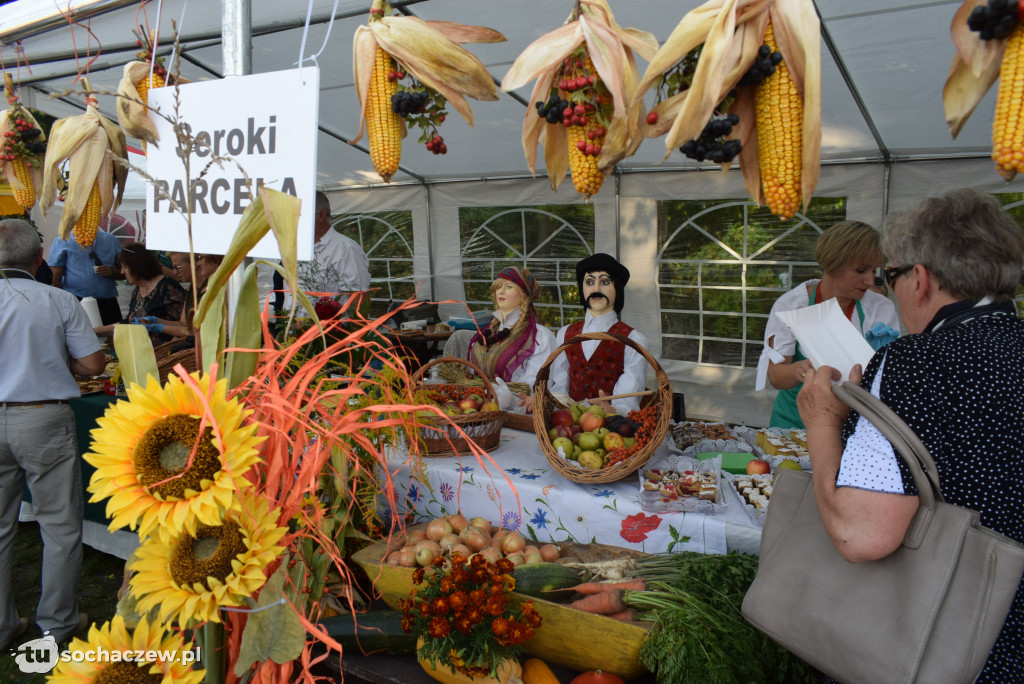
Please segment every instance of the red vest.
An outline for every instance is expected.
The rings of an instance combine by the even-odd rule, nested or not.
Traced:
[[[584,355],[581,344],[574,344],[566,350],[569,368],[569,395],[576,401],[598,396],[600,389],[608,395],[612,395],[616,383],[623,373],[625,345],[617,342],[602,340],[589,360]],[[633,328],[618,320],[608,332],[628,337]],[[582,332],[583,320],[569,325],[564,338],[566,341]]]

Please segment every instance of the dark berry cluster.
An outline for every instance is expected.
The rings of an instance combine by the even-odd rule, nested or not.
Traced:
[[[391,99],[392,110],[401,116],[406,117],[410,115],[420,113],[424,111],[429,97],[427,93],[423,91],[413,91],[403,90],[394,94]]]
[[[554,124],[558,124],[563,123],[564,111],[570,107],[569,101],[560,98],[556,93],[552,93],[546,102],[539,101],[535,103],[538,115],[546,119],[547,123]]]
[[[774,74],[776,67],[783,59],[781,53],[776,51],[774,53],[768,45],[762,45],[759,49],[755,61],[748,71],[743,75],[738,83],[740,85],[755,85]]]
[[[42,132],[32,122],[15,114],[13,120],[16,130],[4,132],[4,138],[0,143],[0,160],[8,161],[34,154],[44,154],[46,150],[46,143],[38,139]]]
[[[976,6],[969,16],[967,22],[970,29],[979,32],[981,40],[1002,39],[1007,38],[1020,21],[1018,0],[989,0],[987,6]]]
[[[707,160],[721,164],[730,162],[742,151],[742,145],[738,139],[725,139],[732,131],[733,127],[738,124],[739,118],[734,112],[725,116],[712,118],[704,128],[699,138],[684,143],[679,149],[684,155],[699,162]]]

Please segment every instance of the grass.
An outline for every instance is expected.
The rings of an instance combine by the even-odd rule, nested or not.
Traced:
[[[40,594],[42,552],[43,548],[38,525],[34,522],[21,522],[15,540],[12,567],[13,592],[18,614],[29,619],[30,624],[27,632],[12,643],[10,647],[15,648],[22,643],[43,636],[33,621]],[[100,624],[112,618],[116,611],[117,595],[123,580],[124,560],[101,552],[84,545],[79,592],[79,610],[87,613],[92,622]],[[45,682],[45,676],[40,674],[26,674],[21,671],[9,651],[0,654],[0,682],[23,682],[30,684]]]

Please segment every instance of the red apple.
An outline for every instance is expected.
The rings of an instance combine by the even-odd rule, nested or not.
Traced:
[[[464,412],[471,408],[475,412],[480,409],[480,404],[472,395],[465,398],[458,404],[460,408]]]
[[[770,463],[762,459],[756,458],[747,463],[746,468],[746,472],[748,475],[761,474],[768,474],[770,471]]]
[[[550,425],[555,426],[563,425],[567,427],[573,425],[573,414],[567,409],[558,409],[551,413],[548,421]]]
[[[604,418],[593,413],[588,412],[580,416],[579,425],[584,432],[593,432],[604,425]]]
[[[572,433],[569,427],[563,425],[559,425],[552,429],[555,431],[557,437],[563,437],[571,439]]]
[[[577,424],[573,424],[570,428],[573,434],[575,435],[583,432],[583,429]]]

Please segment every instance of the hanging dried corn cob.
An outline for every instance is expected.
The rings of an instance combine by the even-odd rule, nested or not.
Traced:
[[[118,88],[117,115],[119,124],[126,135],[140,139],[145,147],[146,143],[158,144],[158,134],[148,112],[148,96],[150,88],[158,88],[173,83],[185,83],[182,79],[169,77],[159,58],[154,57],[152,36],[147,36],[141,31],[136,31],[137,43],[141,49],[137,56],[137,60],[126,64]]]
[[[504,91],[513,91],[536,78],[531,98],[538,111],[527,111],[523,125],[522,140],[528,168],[535,173],[537,146],[543,141],[546,167],[552,189],[557,191],[568,170],[578,191],[587,199],[599,190],[605,177],[618,162],[634,153],[642,140],[642,124],[646,115],[643,100],[635,97],[638,73],[633,50],[648,60],[657,51],[657,41],[652,34],[634,29],[624,29],[617,24],[605,0],[578,1],[563,26],[542,36],[524,49],[503,79],[501,86]]]
[[[766,203],[771,212],[784,220],[793,217],[801,202],[803,111],[803,102],[786,64],[784,60],[776,66],[775,72],[756,85],[755,100],[758,157],[762,187]],[[772,25],[770,21],[764,36],[765,44],[774,52],[778,50]]]
[[[435,154],[444,154],[448,149],[436,129],[445,119],[445,106],[450,103],[472,127],[473,117],[465,96],[481,100],[497,100],[498,96],[492,78],[479,60],[459,44],[470,42],[497,42],[506,40],[503,35],[491,29],[442,21],[426,21],[410,16],[386,16],[392,10],[384,0],[373,0],[368,25],[356,29],[353,46],[353,67],[356,90],[361,102],[360,130],[351,143],[356,143],[362,137],[364,120],[368,131],[371,160],[384,181],[388,182],[400,166],[401,140],[406,135],[406,121],[425,130],[419,141]],[[408,73],[414,84],[407,88],[398,84]]]
[[[83,247],[88,247],[94,244],[101,217],[102,207],[101,195],[98,182],[94,181],[83,211],[75,223],[72,232],[76,242]]]
[[[84,246],[89,246],[95,237],[94,225],[88,215],[81,225],[78,220],[89,212],[88,206],[91,198],[97,193],[99,197],[99,211],[95,218],[96,224],[120,204],[127,175],[127,165],[113,161],[115,157],[126,162],[127,153],[124,134],[115,124],[98,113],[96,99],[92,94],[87,80],[83,80],[86,97],[86,112],[82,115],[60,119],[53,125],[43,167],[43,182],[40,207],[44,214],[53,205],[62,176],[60,166],[67,160],[69,180],[60,223],[58,227],[60,237],[65,240],[76,226],[76,239]]]
[[[998,78],[999,84],[992,128],[993,146],[991,156],[1000,175],[1008,181],[1024,170],[1024,56],[1024,8],[1017,2],[991,2],[984,4],[976,0],[966,0],[953,17],[950,34],[957,49],[943,94],[946,121],[954,139],[982,98]]]
[[[376,52],[375,63],[369,86],[369,100],[366,110],[367,131],[371,158],[375,168],[384,181],[388,182],[397,171],[400,163],[403,128],[401,118],[392,109],[392,98],[398,91],[397,79],[393,77],[397,70],[396,62],[378,45]]]
[[[768,205],[772,212],[785,220],[811,201],[819,177],[821,128],[820,117],[820,24],[813,0],[709,0],[686,14],[651,60],[638,86],[638,97],[652,87],[658,88],[658,100],[646,125],[646,137],[665,136],[666,157],[679,147],[684,154],[722,164],[730,163],[737,153],[747,190],[755,201]]]
[[[36,189],[40,183],[40,168],[42,164],[42,156],[46,149],[45,136],[32,114],[18,102],[10,74],[5,74],[5,88],[10,109],[0,113],[0,173],[10,184],[15,201],[24,209],[29,210],[36,204],[37,196]]]

